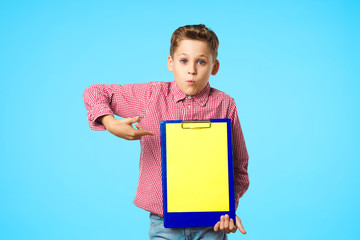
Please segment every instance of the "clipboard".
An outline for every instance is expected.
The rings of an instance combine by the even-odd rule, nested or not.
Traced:
[[[208,120],[187,121],[177,120],[162,121],[160,124],[161,138],[162,176],[163,198],[164,228],[191,227],[200,227],[213,226],[220,220],[220,216],[227,214],[235,221],[234,175],[233,170],[232,140],[231,131],[231,123],[230,119],[212,119]]]

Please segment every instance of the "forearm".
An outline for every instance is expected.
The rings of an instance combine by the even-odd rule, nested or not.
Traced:
[[[105,115],[98,118],[99,123],[100,122],[108,129],[111,122],[111,121],[115,120],[114,116],[112,115]]]
[[[101,116],[99,119],[109,132],[118,137],[128,140],[139,140],[142,136],[147,135],[154,135],[154,132],[148,131],[143,129],[143,127],[139,124],[135,124],[135,125],[137,129],[136,129],[131,125],[139,121],[140,118],[138,116],[130,118],[119,119],[115,119],[113,115],[104,115],[106,116]]]
[[[100,119],[100,118],[107,115],[116,115],[125,118],[140,116],[145,113],[146,106],[148,106],[148,102],[150,98],[150,94],[151,84],[139,84],[119,85],[113,84],[109,85],[101,84],[95,84],[85,89],[83,96],[85,105],[88,112],[88,119],[91,130],[107,130]]]
[[[233,146],[234,168],[234,173],[235,195],[235,202],[237,208],[239,198],[243,196],[249,186],[248,166],[248,162],[249,158],[244,138],[242,130],[238,116],[236,106],[234,101],[230,106],[229,113],[229,117],[232,121],[232,134]]]
[[[239,161],[243,162],[234,168],[234,176],[235,192],[235,196],[236,200],[237,200],[242,197],[247,190],[249,186],[249,178],[247,170],[247,160],[244,159]]]

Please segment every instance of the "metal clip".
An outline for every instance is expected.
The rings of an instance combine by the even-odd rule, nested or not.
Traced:
[[[211,121],[209,120],[197,120],[193,121],[182,121],[181,126],[184,129],[195,129],[206,128],[210,128],[211,126]]]

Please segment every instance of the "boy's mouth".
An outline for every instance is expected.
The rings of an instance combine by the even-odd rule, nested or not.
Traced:
[[[195,83],[195,81],[191,80],[187,80],[186,82],[190,85],[196,84]]]

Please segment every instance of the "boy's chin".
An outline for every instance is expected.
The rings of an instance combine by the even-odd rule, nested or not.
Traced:
[[[190,96],[192,96],[198,93],[199,92],[198,89],[192,88],[185,88],[187,89],[183,89],[182,92],[187,95]]]
[[[197,84],[190,85],[188,84],[178,84],[179,89],[185,94],[188,96],[192,96],[197,94],[198,93],[202,91],[202,89],[204,89],[206,85],[202,87]]]

